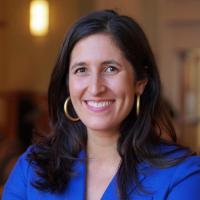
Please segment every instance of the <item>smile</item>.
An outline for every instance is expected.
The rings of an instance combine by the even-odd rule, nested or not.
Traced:
[[[98,111],[97,110],[98,110],[100,111],[101,109],[101,111],[107,109],[111,104],[113,104],[114,101],[113,100],[111,101],[112,100],[106,101],[100,101],[89,100],[85,101],[85,102],[90,109]]]

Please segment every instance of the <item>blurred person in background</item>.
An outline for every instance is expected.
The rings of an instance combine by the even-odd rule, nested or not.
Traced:
[[[177,144],[174,129],[162,98],[161,83],[155,60],[147,39],[141,27],[130,17],[121,15],[111,10],[92,12],[81,18],[69,31],[64,40],[54,69],[51,78],[49,89],[49,108],[51,124],[51,134],[32,146],[20,157],[11,174],[4,188],[3,200],[13,200],[22,199],[31,200],[40,199],[57,200],[61,199],[76,200],[112,200],[145,200],[149,199],[160,200],[197,200],[200,196],[200,158],[196,156],[187,148]]]

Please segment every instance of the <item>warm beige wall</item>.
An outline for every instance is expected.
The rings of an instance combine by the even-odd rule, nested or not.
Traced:
[[[138,19],[140,19],[140,0],[94,0],[94,8],[98,10],[101,9],[114,9],[119,12],[123,14],[129,15]]]
[[[189,50],[200,48],[200,42],[199,38],[200,32],[200,15],[199,11],[200,5],[200,1],[192,0],[182,0],[166,1],[158,0],[159,6],[158,13],[159,19],[158,32],[159,62],[160,70],[165,94],[170,101],[178,112],[179,116],[178,124],[178,128],[179,138],[184,144],[188,145],[199,152],[200,150],[200,133],[197,129],[197,124],[188,123],[184,118],[184,106],[187,96],[186,92],[183,88],[182,81],[183,83],[183,61],[181,58],[180,53]]]
[[[0,66],[3,66],[3,31],[4,33],[3,28],[4,30],[3,26],[4,20],[4,14],[3,3],[4,2],[0,1]],[[3,81],[3,70],[4,69],[0,68],[0,83],[4,82]]]
[[[145,32],[149,40],[154,52],[156,55],[156,57],[159,50],[158,47],[158,22],[159,18],[158,13],[158,1],[160,0],[154,0],[150,1],[144,0],[140,0],[141,14],[141,22]]]
[[[161,74],[166,96],[168,96],[172,102],[175,107],[180,111],[180,107],[181,95],[180,96],[181,83],[180,78],[181,70],[179,54],[182,51],[189,49],[200,47],[200,42],[199,38],[200,32],[200,15],[199,11],[200,5],[200,1],[192,0],[190,1],[186,0],[178,1],[180,0],[172,1],[165,1],[159,0],[159,10],[158,17],[159,15],[158,36],[159,62]]]

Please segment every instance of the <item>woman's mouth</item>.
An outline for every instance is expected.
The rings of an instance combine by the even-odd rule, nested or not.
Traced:
[[[98,112],[106,110],[114,103],[114,100],[104,100],[100,101],[90,100],[86,100],[85,102],[88,108],[93,111],[100,111]]]

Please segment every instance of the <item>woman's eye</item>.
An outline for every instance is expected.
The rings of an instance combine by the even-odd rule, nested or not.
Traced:
[[[114,66],[109,66],[104,70],[109,73],[117,72],[117,68]]]
[[[78,74],[85,73],[86,72],[86,68],[85,67],[81,67],[81,68],[76,69],[74,73],[74,74]]]

